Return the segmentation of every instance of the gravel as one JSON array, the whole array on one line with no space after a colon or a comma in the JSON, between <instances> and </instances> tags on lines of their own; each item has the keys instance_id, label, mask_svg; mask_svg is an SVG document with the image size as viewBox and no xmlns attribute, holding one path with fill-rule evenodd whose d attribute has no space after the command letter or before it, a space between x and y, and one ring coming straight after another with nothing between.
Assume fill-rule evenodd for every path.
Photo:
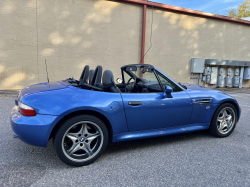
<instances>
[{"instance_id":1,"label":"gravel","mask_svg":"<svg viewBox=\"0 0 250 187\"><path fill-rule=\"evenodd\" d=\"M206 131L154 138L135 141L125 142L108 146L106 151L96 162L91 165L77 168L68 166L62 163L58 158L53 148L51 140L46 148L37 147L25 144L17 138L13 138L9 120L10 111L14 105L14 95L6 93L0 95L0 154L0 186L89 186L194 186L250 186L250 114L250 97L248 93L230 93L237 99L242 109L242 113L241 118L233 134L226 138L216 138L212 136Z\"/></svg>"}]
</instances>

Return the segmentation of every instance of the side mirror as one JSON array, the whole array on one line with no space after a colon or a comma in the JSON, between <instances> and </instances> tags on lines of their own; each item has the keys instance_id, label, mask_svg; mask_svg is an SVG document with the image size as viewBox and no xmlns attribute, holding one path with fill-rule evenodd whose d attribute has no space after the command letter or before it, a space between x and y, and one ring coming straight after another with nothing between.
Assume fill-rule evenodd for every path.
<instances>
[{"instance_id":1,"label":"side mirror","mask_svg":"<svg viewBox=\"0 0 250 187\"><path fill-rule=\"evenodd\" d=\"M165 88L165 92L164 93L165 97L170 98L172 98L172 94L170 94L174 91L173 90L170 86L166 86Z\"/></svg>"},{"instance_id":2,"label":"side mirror","mask_svg":"<svg viewBox=\"0 0 250 187\"><path fill-rule=\"evenodd\" d=\"M123 79L119 78L117 78L116 81L119 85L120 84L123 82Z\"/></svg>"}]
</instances>

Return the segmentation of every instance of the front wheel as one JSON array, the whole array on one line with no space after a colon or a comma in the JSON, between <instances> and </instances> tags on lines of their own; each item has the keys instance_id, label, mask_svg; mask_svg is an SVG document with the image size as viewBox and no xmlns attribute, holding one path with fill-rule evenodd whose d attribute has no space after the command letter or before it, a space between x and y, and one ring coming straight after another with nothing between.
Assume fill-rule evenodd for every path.
<instances>
[{"instance_id":1,"label":"front wheel","mask_svg":"<svg viewBox=\"0 0 250 187\"><path fill-rule=\"evenodd\" d=\"M230 135L234 130L237 123L237 112L235 108L232 104L228 103L225 103L218 107L218 108L215 112L211 122L209 130L214 136L221 137L226 137Z\"/></svg>"},{"instance_id":2,"label":"front wheel","mask_svg":"<svg viewBox=\"0 0 250 187\"><path fill-rule=\"evenodd\" d=\"M100 157L104 151L107 145L108 141L108 132L106 127L104 123L98 118L94 116L90 115L80 115L69 119L63 123L61 127L57 132L54 138L54 147L58 156L60 160L69 165L74 166L82 166L90 164Z\"/></svg>"}]
</instances>

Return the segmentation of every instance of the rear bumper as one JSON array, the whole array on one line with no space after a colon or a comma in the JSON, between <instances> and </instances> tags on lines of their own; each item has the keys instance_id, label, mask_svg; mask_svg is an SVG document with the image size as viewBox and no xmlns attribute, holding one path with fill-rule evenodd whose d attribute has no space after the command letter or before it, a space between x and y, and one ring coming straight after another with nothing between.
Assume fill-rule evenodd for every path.
<instances>
[{"instance_id":1,"label":"rear bumper","mask_svg":"<svg viewBox=\"0 0 250 187\"><path fill-rule=\"evenodd\" d=\"M47 145L50 134L58 116L43 115L37 114L36 116L26 117L27 116L22 116L18 110L18 106L15 106L12 110L10 119L11 125L14 135L24 142L32 145L46 147Z\"/></svg>"}]
</instances>

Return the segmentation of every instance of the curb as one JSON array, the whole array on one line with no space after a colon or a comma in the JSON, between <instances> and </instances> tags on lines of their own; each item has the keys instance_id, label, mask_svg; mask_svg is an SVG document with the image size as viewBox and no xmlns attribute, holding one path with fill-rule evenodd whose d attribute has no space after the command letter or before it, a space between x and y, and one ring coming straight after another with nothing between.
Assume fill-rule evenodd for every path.
<instances>
[{"instance_id":1,"label":"curb","mask_svg":"<svg viewBox=\"0 0 250 187\"><path fill-rule=\"evenodd\" d=\"M0 95L17 95L20 91L21 90L0 90Z\"/></svg>"}]
</instances>

